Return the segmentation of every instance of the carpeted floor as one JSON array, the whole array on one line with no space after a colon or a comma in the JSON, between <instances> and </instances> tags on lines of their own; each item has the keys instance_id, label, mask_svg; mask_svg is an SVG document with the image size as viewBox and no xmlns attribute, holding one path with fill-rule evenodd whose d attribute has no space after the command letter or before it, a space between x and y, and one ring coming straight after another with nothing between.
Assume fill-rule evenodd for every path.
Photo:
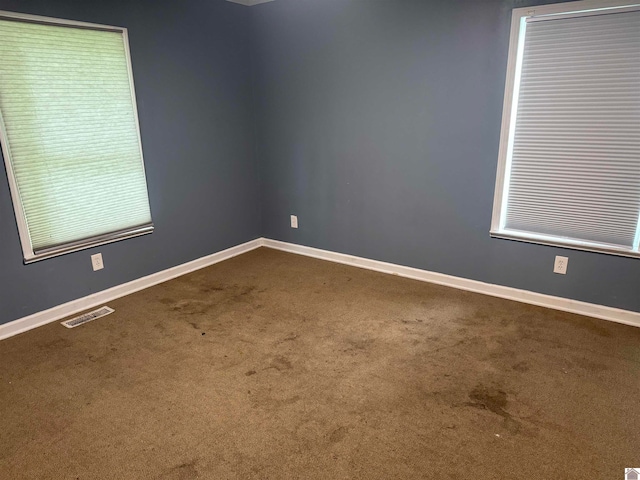
<instances>
[{"instance_id":1,"label":"carpeted floor","mask_svg":"<svg viewBox=\"0 0 640 480\"><path fill-rule=\"evenodd\" d=\"M261 248L236 258L110 303L116 313L69 331L57 322L0 342L0 477L4 479L450 479L622 479L625 467L640 466L640 329L549 310Z\"/></svg>"}]
</instances>

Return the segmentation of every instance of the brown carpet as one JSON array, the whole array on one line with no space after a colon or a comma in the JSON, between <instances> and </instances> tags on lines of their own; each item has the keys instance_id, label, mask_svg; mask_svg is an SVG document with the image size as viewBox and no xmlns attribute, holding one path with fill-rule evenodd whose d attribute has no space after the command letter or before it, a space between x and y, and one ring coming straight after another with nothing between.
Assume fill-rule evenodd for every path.
<instances>
[{"instance_id":1,"label":"brown carpet","mask_svg":"<svg viewBox=\"0 0 640 480\"><path fill-rule=\"evenodd\" d=\"M5 479L369 479L410 478L457 479L622 479L625 467L640 465L640 329L539 308L262 248L203 270L109 303L117 313L69 331L57 322L0 342L0 478Z\"/></svg>"}]
</instances>

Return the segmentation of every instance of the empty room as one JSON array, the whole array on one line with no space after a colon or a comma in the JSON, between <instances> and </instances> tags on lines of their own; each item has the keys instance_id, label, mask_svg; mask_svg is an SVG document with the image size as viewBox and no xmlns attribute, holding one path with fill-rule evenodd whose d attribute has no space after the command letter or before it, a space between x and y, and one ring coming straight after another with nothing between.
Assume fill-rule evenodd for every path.
<instances>
[{"instance_id":1,"label":"empty room","mask_svg":"<svg viewBox=\"0 0 640 480\"><path fill-rule=\"evenodd\" d=\"M638 479L640 460L640 9L638 0L139 0L0 0L0 479L533 479Z\"/></svg>"}]
</instances>

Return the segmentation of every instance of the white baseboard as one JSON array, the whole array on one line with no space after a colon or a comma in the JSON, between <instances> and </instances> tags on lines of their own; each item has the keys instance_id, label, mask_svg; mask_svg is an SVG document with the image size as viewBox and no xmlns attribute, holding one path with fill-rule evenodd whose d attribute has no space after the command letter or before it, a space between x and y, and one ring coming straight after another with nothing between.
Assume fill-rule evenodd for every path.
<instances>
[{"instance_id":1,"label":"white baseboard","mask_svg":"<svg viewBox=\"0 0 640 480\"><path fill-rule=\"evenodd\" d=\"M259 238L207 256L137 279L43 311L0 325L0 340L13 336L48 323L53 322L101 305L105 303L200 269L255 249L263 245L263 239Z\"/></svg>"},{"instance_id":2,"label":"white baseboard","mask_svg":"<svg viewBox=\"0 0 640 480\"><path fill-rule=\"evenodd\" d=\"M255 249L262 246L297 254L371 270L502 298L634 326L640 327L640 313L507 287L389 263L270 239L259 238L160 272L131 281L11 322L0 325L0 340L96 307L113 300L167 281Z\"/></svg>"},{"instance_id":3,"label":"white baseboard","mask_svg":"<svg viewBox=\"0 0 640 480\"><path fill-rule=\"evenodd\" d=\"M633 326L640 327L640 313L584 302L503 286L453 276L385 262L289 243L268 239L264 239L262 244L267 247L320 259L423 281L506 299L611 321Z\"/></svg>"}]
</instances>

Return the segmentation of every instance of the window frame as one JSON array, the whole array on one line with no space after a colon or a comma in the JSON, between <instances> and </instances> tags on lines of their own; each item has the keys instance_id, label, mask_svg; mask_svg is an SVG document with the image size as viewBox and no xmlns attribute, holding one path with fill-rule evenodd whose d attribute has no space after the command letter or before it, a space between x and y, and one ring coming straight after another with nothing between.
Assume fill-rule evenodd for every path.
<instances>
[{"instance_id":1,"label":"window frame","mask_svg":"<svg viewBox=\"0 0 640 480\"><path fill-rule=\"evenodd\" d=\"M32 245L25 212L11 161L11 153L3 117L0 109L0 142L17 226L25 264L29 264L38 261L122 240L152 233L154 229L153 221L149 224L99 235L56 246L41 249L36 252ZM35 15L0 10L0 19L47 25L121 33L123 40L125 57L130 86L132 106L142 165L142 171L146 180L146 175L135 88L127 28ZM147 183L147 197L149 192ZM149 209L151 207L149 197Z\"/></svg>"},{"instance_id":2,"label":"window frame","mask_svg":"<svg viewBox=\"0 0 640 480\"><path fill-rule=\"evenodd\" d=\"M580 240L571 238L511 230L505 230L504 225L508 196L513 138L515 133L519 84L525 40L526 18L558 16L565 18L580 16L586 12L609 9L623 11L640 10L640 0L582 0L537 6L514 8L512 14L507 65L496 180L490 232L491 237L600 253L636 258L640 258L640 250L626 249L617 245ZM640 232L640 218L638 218L637 232Z\"/></svg>"}]
</instances>

